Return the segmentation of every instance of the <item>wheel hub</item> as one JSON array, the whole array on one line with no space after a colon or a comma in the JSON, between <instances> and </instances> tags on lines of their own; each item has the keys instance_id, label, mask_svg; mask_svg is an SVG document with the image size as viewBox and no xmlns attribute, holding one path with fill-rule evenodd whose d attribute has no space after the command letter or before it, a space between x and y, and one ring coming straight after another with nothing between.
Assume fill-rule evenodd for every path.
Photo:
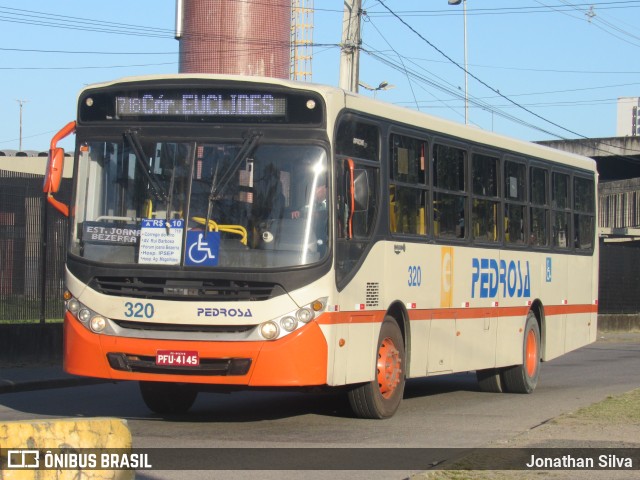
<instances>
[{"instance_id":1,"label":"wheel hub","mask_svg":"<svg viewBox=\"0 0 640 480\"><path fill-rule=\"evenodd\" d=\"M381 394L385 398L389 398L393 393L400 382L402 373L401 358L399 350L395 346L394 342L390 338L386 338L382 342L379 348L377 366L377 378Z\"/></svg>"}]
</instances>

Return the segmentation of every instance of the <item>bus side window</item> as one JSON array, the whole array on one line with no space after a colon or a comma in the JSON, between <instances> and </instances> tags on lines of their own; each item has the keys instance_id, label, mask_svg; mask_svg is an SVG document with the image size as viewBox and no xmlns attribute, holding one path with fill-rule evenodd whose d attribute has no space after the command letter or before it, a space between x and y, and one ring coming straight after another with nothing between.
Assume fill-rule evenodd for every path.
<instances>
[{"instance_id":1,"label":"bus side window","mask_svg":"<svg viewBox=\"0 0 640 480\"><path fill-rule=\"evenodd\" d=\"M570 214L568 210L570 208L569 195L569 175L556 172L552 172L552 205L551 220L552 246L559 248L566 248L570 247L569 236Z\"/></svg>"},{"instance_id":2,"label":"bus side window","mask_svg":"<svg viewBox=\"0 0 640 480\"><path fill-rule=\"evenodd\" d=\"M427 209L427 176L425 156L428 147L426 142L422 140L394 134L390 139L390 185L389 189L390 211L390 232L399 233L426 235L427 231L426 213Z\"/></svg>"},{"instance_id":3,"label":"bus side window","mask_svg":"<svg viewBox=\"0 0 640 480\"><path fill-rule=\"evenodd\" d=\"M575 248L585 250L593 248L595 233L595 187L592 179L578 177L574 177L574 214Z\"/></svg>"},{"instance_id":4,"label":"bus side window","mask_svg":"<svg viewBox=\"0 0 640 480\"><path fill-rule=\"evenodd\" d=\"M336 129L335 152L336 158L335 221L337 233L336 250L336 279L340 288L355 271L369 246L378 210L379 186L380 128L376 125L350 114L345 114L341 118Z\"/></svg>"},{"instance_id":5,"label":"bus side window","mask_svg":"<svg viewBox=\"0 0 640 480\"><path fill-rule=\"evenodd\" d=\"M467 152L459 148L436 144L433 149L433 177L434 193L433 197L434 219L434 233L437 238L467 238L468 232L465 227L468 217L467 187L466 183L467 161Z\"/></svg>"},{"instance_id":6,"label":"bus side window","mask_svg":"<svg viewBox=\"0 0 640 480\"><path fill-rule=\"evenodd\" d=\"M526 210L525 203L527 198L526 193L526 168L524 163L513 161L504 161L504 170L505 224L505 239L507 243L520 245L524 244L525 238L525 218Z\"/></svg>"},{"instance_id":7,"label":"bus side window","mask_svg":"<svg viewBox=\"0 0 640 480\"><path fill-rule=\"evenodd\" d=\"M531 203L530 218L530 230L529 244L533 246L548 246L548 226L549 222L548 195L548 170L537 167L530 167L530 199Z\"/></svg>"},{"instance_id":8,"label":"bus side window","mask_svg":"<svg viewBox=\"0 0 640 480\"><path fill-rule=\"evenodd\" d=\"M472 235L475 240L481 242L496 242L500 240L501 229L499 222L500 200L498 196L498 172L499 158L480 154L472 154L472 192L473 196L472 209Z\"/></svg>"}]
</instances>

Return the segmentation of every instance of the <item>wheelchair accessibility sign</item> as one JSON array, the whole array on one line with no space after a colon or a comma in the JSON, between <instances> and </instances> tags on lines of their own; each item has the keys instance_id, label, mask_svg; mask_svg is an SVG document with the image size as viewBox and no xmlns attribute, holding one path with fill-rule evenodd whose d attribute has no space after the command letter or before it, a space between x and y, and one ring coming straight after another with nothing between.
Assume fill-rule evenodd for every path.
<instances>
[{"instance_id":1,"label":"wheelchair accessibility sign","mask_svg":"<svg viewBox=\"0 0 640 480\"><path fill-rule=\"evenodd\" d=\"M218 266L218 257L220 242L220 232L208 232L205 238L205 232L201 231L187 231L187 239L185 261L185 265L192 266Z\"/></svg>"}]
</instances>

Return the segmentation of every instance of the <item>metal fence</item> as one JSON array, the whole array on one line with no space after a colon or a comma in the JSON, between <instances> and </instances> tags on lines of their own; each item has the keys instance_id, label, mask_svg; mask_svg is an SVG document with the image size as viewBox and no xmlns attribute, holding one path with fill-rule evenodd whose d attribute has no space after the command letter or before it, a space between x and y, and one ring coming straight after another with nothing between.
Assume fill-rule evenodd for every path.
<instances>
[{"instance_id":1,"label":"metal fence","mask_svg":"<svg viewBox=\"0 0 640 480\"><path fill-rule=\"evenodd\" d=\"M601 242L600 253L599 292L599 312L605 314L638 314L640 310L640 282L638 282L638 273L640 269L640 241L616 243Z\"/></svg>"},{"instance_id":2,"label":"metal fence","mask_svg":"<svg viewBox=\"0 0 640 480\"><path fill-rule=\"evenodd\" d=\"M598 215L600 227L619 228L636 228L640 227L640 178L599 183L599 210Z\"/></svg>"},{"instance_id":3,"label":"metal fence","mask_svg":"<svg viewBox=\"0 0 640 480\"><path fill-rule=\"evenodd\" d=\"M43 176L31 174L0 170L0 321L23 323L63 318L63 275L64 261L67 245L68 220L48 205L42 191ZM64 178L57 199L68 203L70 199L71 181Z\"/></svg>"}]
</instances>

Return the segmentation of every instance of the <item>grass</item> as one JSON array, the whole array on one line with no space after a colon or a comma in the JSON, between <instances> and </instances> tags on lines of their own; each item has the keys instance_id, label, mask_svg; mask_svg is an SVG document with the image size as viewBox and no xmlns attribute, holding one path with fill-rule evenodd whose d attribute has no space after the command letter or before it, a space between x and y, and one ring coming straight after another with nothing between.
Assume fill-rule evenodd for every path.
<instances>
[{"instance_id":1,"label":"grass","mask_svg":"<svg viewBox=\"0 0 640 480\"><path fill-rule=\"evenodd\" d=\"M560 423L563 418L568 418L603 423L640 423L640 388L618 396L608 396L605 400L583 408L559 418Z\"/></svg>"},{"instance_id":2,"label":"grass","mask_svg":"<svg viewBox=\"0 0 640 480\"><path fill-rule=\"evenodd\" d=\"M0 325L12 325L35 324L39 324L41 320L37 319L28 319L12 320L0 319ZM51 319L45 319L45 323L62 323L64 319L60 318L55 318Z\"/></svg>"},{"instance_id":3,"label":"grass","mask_svg":"<svg viewBox=\"0 0 640 480\"><path fill-rule=\"evenodd\" d=\"M561 416L549 423L561 430L563 426L568 423L574 424L581 423L587 428L596 424L613 426L618 425L640 424L640 389L636 389L629 392L615 396L610 396L602 401ZM463 469L472 462L478 466L483 459L474 458L474 452L467 457L463 458L450 467L459 470L442 470L426 472L411 476L412 480L508 480L512 479L527 480L554 478L566 478L564 474L572 475L572 472L524 471L467 470Z\"/></svg>"}]
</instances>

